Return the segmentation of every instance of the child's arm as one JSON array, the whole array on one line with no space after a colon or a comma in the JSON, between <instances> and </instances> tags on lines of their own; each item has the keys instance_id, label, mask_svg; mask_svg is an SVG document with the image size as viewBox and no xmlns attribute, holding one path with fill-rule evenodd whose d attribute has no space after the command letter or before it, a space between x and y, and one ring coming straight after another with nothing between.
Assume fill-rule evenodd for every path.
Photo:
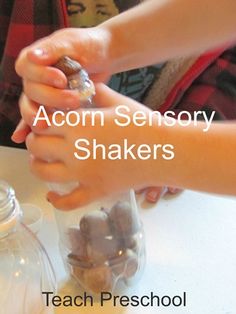
<instances>
[{"instance_id":1,"label":"child's arm","mask_svg":"<svg viewBox=\"0 0 236 314\"><path fill-rule=\"evenodd\" d=\"M159 62L176 57L194 54L222 45L228 44L236 41L236 21L235 17L236 7L236 0L199 0L195 1L187 0L149 0L138 6L103 23L100 27L106 29L111 35L110 54L111 64L113 72L125 70Z\"/></svg>"},{"instance_id":2,"label":"child's arm","mask_svg":"<svg viewBox=\"0 0 236 314\"><path fill-rule=\"evenodd\" d=\"M17 63L17 69L20 75L27 72L22 62L28 62L33 61L40 64L47 65L54 63L63 55L69 55L73 58L80 60L84 67L91 72L99 73L105 71L111 73L156 63L175 57L194 54L222 45L228 44L236 41L236 36L235 32L236 24L235 14L236 10L236 2L232 0L207 0L190 1L186 0L149 0L123 13L108 20L97 27L88 29L69 29L56 32L56 36L50 36L34 44L24 51ZM32 52L36 48L42 48L49 55L35 56Z\"/></svg>"},{"instance_id":3,"label":"child's arm","mask_svg":"<svg viewBox=\"0 0 236 314\"><path fill-rule=\"evenodd\" d=\"M236 0L200 0L196 1L182 0L149 0L138 6L109 20L97 27L86 29L66 29L58 31L23 50L18 59L16 66L17 73L24 79L25 93L34 101L53 107L62 107L72 108L78 106L78 98L75 93L62 90L65 86L65 78L61 72L50 67L62 56L67 55L77 60L89 71L91 78L100 81L112 73L163 61L174 57L188 55L236 40L236 21L235 17L236 7Z\"/></svg>"}]
</instances>

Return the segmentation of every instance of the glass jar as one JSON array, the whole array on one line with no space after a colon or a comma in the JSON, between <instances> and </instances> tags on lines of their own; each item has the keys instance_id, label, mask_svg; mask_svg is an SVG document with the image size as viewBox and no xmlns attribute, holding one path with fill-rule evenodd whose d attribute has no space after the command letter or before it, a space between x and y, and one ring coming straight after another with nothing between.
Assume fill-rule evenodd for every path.
<instances>
[{"instance_id":1,"label":"glass jar","mask_svg":"<svg viewBox=\"0 0 236 314\"><path fill-rule=\"evenodd\" d=\"M49 291L55 293L56 285L55 275L49 258L44 248L36 237L25 225L21 223L22 213L18 201L16 200L14 191L5 181L0 181L0 305L0 314L12 313L10 314L30 314L53 313L52 307L46 307L44 298L42 292Z\"/></svg>"},{"instance_id":2,"label":"glass jar","mask_svg":"<svg viewBox=\"0 0 236 314\"><path fill-rule=\"evenodd\" d=\"M67 269L84 289L94 294L100 293L102 291L113 292L120 287L128 286L136 282L142 272L145 260L145 252L144 235L142 225L140 221L134 191L132 190L115 197L112 196L90 204L82 208L75 210L65 212L56 210L56 217L58 224L60 236L60 249ZM93 107L93 98L95 91L93 83L89 78L88 73L83 69L79 63L66 56L61 58L55 66L59 69L66 75L68 82L68 89L77 90L80 95L80 108L86 108ZM60 194L67 194L73 191L80 183L74 182L66 184L50 184L50 189Z\"/></svg>"},{"instance_id":3,"label":"glass jar","mask_svg":"<svg viewBox=\"0 0 236 314\"><path fill-rule=\"evenodd\" d=\"M87 206L70 211L66 211L55 210L55 214L59 229L60 239L60 250L67 269L68 271L85 290L93 294L97 294L103 291L110 292L118 291L131 285L135 284L142 274L145 262L145 245L143 228L139 216L134 191L132 191L112 197L91 203Z\"/></svg>"}]
</instances>

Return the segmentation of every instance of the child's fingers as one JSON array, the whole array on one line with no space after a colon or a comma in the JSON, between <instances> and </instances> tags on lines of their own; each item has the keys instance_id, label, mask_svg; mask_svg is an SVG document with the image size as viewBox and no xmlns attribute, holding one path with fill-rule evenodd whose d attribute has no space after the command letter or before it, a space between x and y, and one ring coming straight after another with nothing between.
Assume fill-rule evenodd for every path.
<instances>
[{"instance_id":1,"label":"child's fingers","mask_svg":"<svg viewBox=\"0 0 236 314\"><path fill-rule=\"evenodd\" d=\"M167 192L167 188L165 187L150 187L148 188L147 189L145 195L146 200L151 203L155 203L158 202L161 197Z\"/></svg>"},{"instance_id":2,"label":"child's fingers","mask_svg":"<svg viewBox=\"0 0 236 314\"><path fill-rule=\"evenodd\" d=\"M145 193L145 197L147 201L151 203L155 203L159 201L160 198L164 196L164 195L168 193L168 194L172 194L174 195L179 193L183 190L182 189L170 187L150 187L146 189Z\"/></svg>"},{"instance_id":3,"label":"child's fingers","mask_svg":"<svg viewBox=\"0 0 236 314\"><path fill-rule=\"evenodd\" d=\"M36 65L32 63L28 63L27 67L17 68L16 66L16 70L19 76L20 76L26 80L28 80L38 83L36 82L43 84L53 86L57 88L66 88L67 84L67 79L63 72L53 67L47 67Z\"/></svg>"},{"instance_id":4,"label":"child's fingers","mask_svg":"<svg viewBox=\"0 0 236 314\"><path fill-rule=\"evenodd\" d=\"M42 160L35 158L32 154L30 157L30 167L33 174L37 176L42 180L48 182L56 182L54 183L61 182L69 182L73 180L68 172L68 171L64 163L60 162L55 162L49 163Z\"/></svg>"},{"instance_id":5,"label":"child's fingers","mask_svg":"<svg viewBox=\"0 0 236 314\"><path fill-rule=\"evenodd\" d=\"M26 141L26 145L28 150L35 158L48 162L63 161L64 156L66 152L65 142L62 138L53 136L44 136L38 135L34 133L30 133L27 137Z\"/></svg>"},{"instance_id":6,"label":"child's fingers","mask_svg":"<svg viewBox=\"0 0 236 314\"><path fill-rule=\"evenodd\" d=\"M31 129L22 118L21 120L17 126L11 137L12 141L16 143L23 143L25 140L27 136L31 131Z\"/></svg>"},{"instance_id":7,"label":"child's fingers","mask_svg":"<svg viewBox=\"0 0 236 314\"><path fill-rule=\"evenodd\" d=\"M89 188L82 186L80 186L80 187L76 189L69 194L63 196L51 191L47 194L47 198L49 202L51 202L53 206L59 209L66 210L72 210L85 205L96 199L100 196L99 193L94 190L90 190Z\"/></svg>"},{"instance_id":8,"label":"child's fingers","mask_svg":"<svg viewBox=\"0 0 236 314\"><path fill-rule=\"evenodd\" d=\"M47 121L38 121L36 126L33 127L33 123L35 118L37 114L38 108L39 105L35 102L31 100L23 93L22 94L19 100L19 104L21 115L26 124L36 132L42 129L46 129L48 126L46 122Z\"/></svg>"},{"instance_id":9,"label":"child's fingers","mask_svg":"<svg viewBox=\"0 0 236 314\"><path fill-rule=\"evenodd\" d=\"M176 194L182 192L183 190L179 188L169 187L168 188L168 193L171 194Z\"/></svg>"},{"instance_id":10,"label":"child's fingers","mask_svg":"<svg viewBox=\"0 0 236 314\"><path fill-rule=\"evenodd\" d=\"M53 135L63 137L63 129L58 127L53 124L52 115L51 117L52 113L47 112L47 108L39 108L39 105L35 102L31 100L23 93L22 94L19 101L20 109L21 114L25 122L30 128L34 133L43 135L47 135L47 134L51 136ZM56 122L59 124L63 123L63 121L64 117L62 113L61 115L57 115ZM15 133L14 136L15 138Z\"/></svg>"},{"instance_id":11,"label":"child's fingers","mask_svg":"<svg viewBox=\"0 0 236 314\"><path fill-rule=\"evenodd\" d=\"M38 106L36 103L31 100L23 93L22 93L19 100L19 106L21 115L26 124L27 124L30 126L32 126L33 122L37 112Z\"/></svg>"},{"instance_id":12,"label":"child's fingers","mask_svg":"<svg viewBox=\"0 0 236 314\"><path fill-rule=\"evenodd\" d=\"M59 89L41 84L40 83L36 83L26 80L24 80L24 91L28 98L29 98L35 102L41 104L43 104L48 107L52 109L56 108L59 109L65 110L70 109L75 109L79 108L80 102L80 96L78 92L76 91L69 90L63 89Z\"/></svg>"}]
</instances>

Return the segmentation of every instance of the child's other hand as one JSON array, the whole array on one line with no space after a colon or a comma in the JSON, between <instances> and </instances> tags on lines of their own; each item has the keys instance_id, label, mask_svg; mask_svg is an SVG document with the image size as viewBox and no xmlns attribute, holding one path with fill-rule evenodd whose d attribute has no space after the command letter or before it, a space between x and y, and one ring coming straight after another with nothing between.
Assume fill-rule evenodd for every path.
<instances>
[{"instance_id":1,"label":"child's other hand","mask_svg":"<svg viewBox=\"0 0 236 314\"><path fill-rule=\"evenodd\" d=\"M99 106L104 114L105 120L104 126L96 125L91 127L88 122L85 127L79 125L76 127L70 127L66 126L58 127L52 126L47 129L35 130L27 136L26 143L28 149L32 156L30 164L33 173L46 182L56 182L60 183L73 181L77 181L81 184L78 189L68 195L61 196L53 192L48 192L48 199L55 207L63 209L72 209L85 204L95 199L117 192L128 190L130 188L140 189L154 184L150 179L153 174L153 164L147 160L120 159L115 161L107 158L104 160L99 152L96 159L90 158L82 161L75 158L74 154L76 151L75 142L78 138L83 139L87 139L91 142L93 138L105 146L106 150L108 150L109 145L116 143L122 147L124 138L133 143L140 145L149 138L151 139L154 134L150 134L150 129L143 127L141 128L131 124L127 127L121 127L114 124L115 108L118 104L125 104L130 108L132 113L138 110L149 112L150 110L134 101L113 91L103 84L97 84L96 89L95 103ZM27 101L21 107L21 111L24 118L27 122ZM158 161L155 161L155 167L158 168L158 183L162 186L161 177L162 179L161 170L158 166ZM145 171L138 171L136 170L145 167ZM159 133L158 140L162 138Z\"/></svg>"}]
</instances>

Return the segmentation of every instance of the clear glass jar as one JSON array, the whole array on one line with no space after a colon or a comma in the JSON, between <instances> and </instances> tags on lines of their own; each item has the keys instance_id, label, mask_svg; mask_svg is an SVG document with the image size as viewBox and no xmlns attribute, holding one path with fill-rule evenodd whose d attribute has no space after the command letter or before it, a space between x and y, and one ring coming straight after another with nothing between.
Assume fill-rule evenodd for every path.
<instances>
[{"instance_id":1,"label":"clear glass jar","mask_svg":"<svg viewBox=\"0 0 236 314\"><path fill-rule=\"evenodd\" d=\"M139 218L137 206L134 191L132 190L124 194L113 197L112 196L90 204L85 207L70 211L65 212L56 210L56 217L58 224L60 236L60 248L66 266L68 270L85 290L95 294L105 291L113 292L123 285L123 287L134 284L141 275L145 261L145 248L143 228ZM68 89L77 90L80 95L80 107L85 108L93 107L93 103L92 99L95 92L93 83L89 78L88 73L83 69L79 63L66 56L61 58L55 66L57 68L64 72L67 77L68 83ZM50 184L50 189L60 194L67 194L74 190L79 183L72 182L67 184Z\"/></svg>"},{"instance_id":2,"label":"clear glass jar","mask_svg":"<svg viewBox=\"0 0 236 314\"><path fill-rule=\"evenodd\" d=\"M142 274L145 262L145 245L143 228L139 216L134 191L132 191L113 197L104 199L91 203L87 206L70 211L66 211L55 210L56 219L58 224L60 237L60 248L62 256L68 271L85 290L93 294L97 294L103 291L110 292L118 291L136 283Z\"/></svg>"},{"instance_id":3,"label":"clear glass jar","mask_svg":"<svg viewBox=\"0 0 236 314\"><path fill-rule=\"evenodd\" d=\"M49 258L44 248L36 237L25 225L21 223L22 213L18 201L16 200L14 191L5 181L0 181L0 305L0 313L3 314L9 313L14 314L30 314L53 313L52 307L46 307L42 291L49 291L55 293L56 287L55 275Z\"/></svg>"}]
</instances>

